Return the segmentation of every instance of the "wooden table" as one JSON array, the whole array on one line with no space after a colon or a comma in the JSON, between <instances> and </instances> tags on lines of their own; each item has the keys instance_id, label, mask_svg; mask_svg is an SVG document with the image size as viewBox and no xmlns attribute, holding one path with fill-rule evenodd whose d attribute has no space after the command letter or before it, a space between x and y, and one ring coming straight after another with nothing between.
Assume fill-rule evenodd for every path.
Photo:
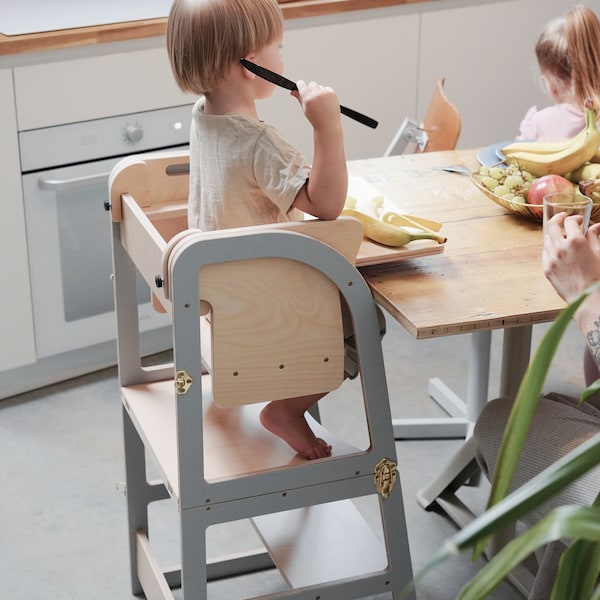
<instances>
[{"instance_id":1,"label":"wooden table","mask_svg":"<svg viewBox=\"0 0 600 600\"><path fill-rule=\"evenodd\" d=\"M541 266L542 224L511 214L485 197L471 182L468 176L442 171L441 166L462 165L474 170L479 168L475 150L437 152L353 161L349 163L351 173L362 177L406 212L440 221L448 240L443 254L361 269L377 301L418 340L472 332L474 341L472 357L480 362L473 367L484 370L486 389L470 389L467 401L468 418L473 422L487 399L487 370L489 366L489 337L491 330L504 329L500 395L515 395L529 360L532 325L553 320L565 305L544 276ZM475 472L473 443L470 437L438 477L418 493L421 506L428 507L435 502L446 504L447 512L461 524L469 518L452 492ZM484 351L483 359L476 353Z\"/></svg>"}]
</instances>

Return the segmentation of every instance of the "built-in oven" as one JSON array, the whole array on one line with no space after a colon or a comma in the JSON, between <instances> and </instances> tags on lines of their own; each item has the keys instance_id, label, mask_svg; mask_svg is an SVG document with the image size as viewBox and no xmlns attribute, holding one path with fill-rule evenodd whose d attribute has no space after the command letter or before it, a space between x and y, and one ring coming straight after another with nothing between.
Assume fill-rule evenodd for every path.
<instances>
[{"instance_id":1,"label":"built-in oven","mask_svg":"<svg viewBox=\"0 0 600 600\"><path fill-rule=\"evenodd\" d=\"M110 216L104 209L108 198L108 179L110 171L122 156L144 152L187 147L192 105L184 105L157 110L27 131L19 132L27 239L37 359L92 346L115 339L110 226ZM138 295L142 331L168 327L169 318L152 310L149 287L139 278ZM165 347L171 343L170 335L165 335Z\"/></svg>"}]
</instances>

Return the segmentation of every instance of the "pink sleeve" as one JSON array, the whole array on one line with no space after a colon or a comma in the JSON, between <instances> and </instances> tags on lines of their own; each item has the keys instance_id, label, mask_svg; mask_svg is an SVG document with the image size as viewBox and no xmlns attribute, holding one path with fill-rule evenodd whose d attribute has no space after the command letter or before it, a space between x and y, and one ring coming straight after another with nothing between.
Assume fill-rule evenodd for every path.
<instances>
[{"instance_id":1,"label":"pink sleeve","mask_svg":"<svg viewBox=\"0 0 600 600\"><path fill-rule=\"evenodd\" d=\"M520 132L516 139L527 140L537 139L538 135L536 119L535 117L538 111L536 105L530 107L522 120L520 124Z\"/></svg>"}]
</instances>

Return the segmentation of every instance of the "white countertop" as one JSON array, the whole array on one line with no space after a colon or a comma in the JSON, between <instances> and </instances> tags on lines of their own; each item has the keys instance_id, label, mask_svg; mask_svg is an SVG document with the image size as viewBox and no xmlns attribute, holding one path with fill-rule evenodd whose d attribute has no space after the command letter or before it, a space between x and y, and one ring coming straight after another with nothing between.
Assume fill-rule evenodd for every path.
<instances>
[{"instance_id":1,"label":"white countertop","mask_svg":"<svg viewBox=\"0 0 600 600\"><path fill-rule=\"evenodd\" d=\"M15 0L0 0L0 33L7 36L12 36L94 26L167 17L173 0L93 0L89 1L75 0L26 0L20 3Z\"/></svg>"}]
</instances>

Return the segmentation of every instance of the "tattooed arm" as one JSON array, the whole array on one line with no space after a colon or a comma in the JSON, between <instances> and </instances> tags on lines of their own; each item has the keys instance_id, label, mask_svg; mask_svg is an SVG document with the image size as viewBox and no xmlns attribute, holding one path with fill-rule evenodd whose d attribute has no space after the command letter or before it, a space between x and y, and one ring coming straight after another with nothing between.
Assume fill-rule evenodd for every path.
<instances>
[{"instance_id":1,"label":"tattooed arm","mask_svg":"<svg viewBox=\"0 0 600 600\"><path fill-rule=\"evenodd\" d=\"M581 231L576 217L567 217L564 213L555 216L547 225L543 246L542 261L545 274L560 296L568 303L572 302L587 288L600 279L600 223L592 225L584 236ZM588 348L597 366L600 367L600 291L596 291L584 303L575 315L575 319L587 343Z\"/></svg>"}]
</instances>

